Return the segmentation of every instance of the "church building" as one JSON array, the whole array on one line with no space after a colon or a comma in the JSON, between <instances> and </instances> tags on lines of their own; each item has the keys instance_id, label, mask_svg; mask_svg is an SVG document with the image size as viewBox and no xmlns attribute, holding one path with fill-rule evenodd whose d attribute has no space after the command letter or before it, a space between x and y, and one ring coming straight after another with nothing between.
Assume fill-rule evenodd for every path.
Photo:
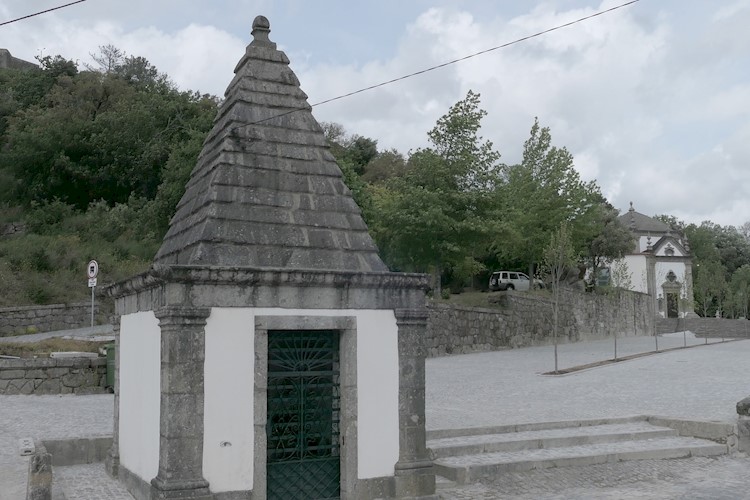
<instances>
[{"instance_id":1,"label":"church building","mask_svg":"<svg viewBox=\"0 0 750 500\"><path fill-rule=\"evenodd\" d=\"M630 283L631 290L648 294L655 298L657 314L662 317L675 318L684 317L693 313L692 259L688 242L684 235L674 231L664 222L635 211L631 202L629 211L619 217L620 222L634 234L634 244L632 250L620 262L625 264Z\"/></svg>"}]
</instances>

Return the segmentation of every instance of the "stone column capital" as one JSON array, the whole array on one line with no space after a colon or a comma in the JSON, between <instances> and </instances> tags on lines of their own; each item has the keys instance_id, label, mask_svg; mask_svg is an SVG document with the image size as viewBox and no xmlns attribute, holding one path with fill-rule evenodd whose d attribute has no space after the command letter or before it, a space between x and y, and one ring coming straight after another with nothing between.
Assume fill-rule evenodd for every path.
<instances>
[{"instance_id":1,"label":"stone column capital","mask_svg":"<svg viewBox=\"0 0 750 500\"><path fill-rule=\"evenodd\" d=\"M395 314L398 326L407 325L421 326L426 325L429 315L429 311L425 308L413 308L409 309L403 308L405 309L395 309Z\"/></svg>"},{"instance_id":2,"label":"stone column capital","mask_svg":"<svg viewBox=\"0 0 750 500\"><path fill-rule=\"evenodd\" d=\"M160 326L186 326L197 325L204 326L209 315L212 309L208 308L181 306L165 306L154 310L154 314L159 321Z\"/></svg>"}]
</instances>

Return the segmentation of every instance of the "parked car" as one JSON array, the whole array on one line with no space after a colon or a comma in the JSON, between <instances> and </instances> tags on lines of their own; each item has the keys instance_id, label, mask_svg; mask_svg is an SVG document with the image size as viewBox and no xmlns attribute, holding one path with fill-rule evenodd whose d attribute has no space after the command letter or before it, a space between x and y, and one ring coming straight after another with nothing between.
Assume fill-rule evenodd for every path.
<instances>
[{"instance_id":1,"label":"parked car","mask_svg":"<svg viewBox=\"0 0 750 500\"><path fill-rule=\"evenodd\" d=\"M520 272L504 271L492 272L489 282L489 288L491 291L504 290L513 290L524 291L528 290L533 286L534 289L543 288L544 285L542 281L538 279L531 280L528 275Z\"/></svg>"}]
</instances>

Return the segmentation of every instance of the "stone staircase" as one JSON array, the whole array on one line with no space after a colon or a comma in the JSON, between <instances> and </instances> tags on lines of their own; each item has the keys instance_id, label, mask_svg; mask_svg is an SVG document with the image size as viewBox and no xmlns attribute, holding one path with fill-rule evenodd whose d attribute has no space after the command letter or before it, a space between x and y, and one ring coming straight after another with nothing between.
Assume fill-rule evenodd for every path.
<instances>
[{"instance_id":1,"label":"stone staircase","mask_svg":"<svg viewBox=\"0 0 750 500\"><path fill-rule=\"evenodd\" d=\"M488 428L458 429L429 432L427 446L431 451L437 475L460 484L467 484L485 476L493 476L504 472L523 471L555 467L590 465L629 460L662 459L723 455L735 451L737 446L736 427L731 424L712 422L698 422L655 417L640 416L625 418L525 424Z\"/></svg>"}]
</instances>

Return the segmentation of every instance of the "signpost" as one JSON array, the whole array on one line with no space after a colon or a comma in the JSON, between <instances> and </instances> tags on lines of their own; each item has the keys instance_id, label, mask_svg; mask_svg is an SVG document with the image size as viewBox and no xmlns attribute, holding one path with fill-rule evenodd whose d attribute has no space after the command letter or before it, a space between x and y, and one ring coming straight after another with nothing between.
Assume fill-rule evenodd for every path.
<instances>
[{"instance_id":1,"label":"signpost","mask_svg":"<svg viewBox=\"0 0 750 500\"><path fill-rule=\"evenodd\" d=\"M91 326L93 329L94 323L94 314L95 288L97 284L97 278L99 266L96 260L91 260L88 264L87 269L88 285L91 289Z\"/></svg>"}]
</instances>

